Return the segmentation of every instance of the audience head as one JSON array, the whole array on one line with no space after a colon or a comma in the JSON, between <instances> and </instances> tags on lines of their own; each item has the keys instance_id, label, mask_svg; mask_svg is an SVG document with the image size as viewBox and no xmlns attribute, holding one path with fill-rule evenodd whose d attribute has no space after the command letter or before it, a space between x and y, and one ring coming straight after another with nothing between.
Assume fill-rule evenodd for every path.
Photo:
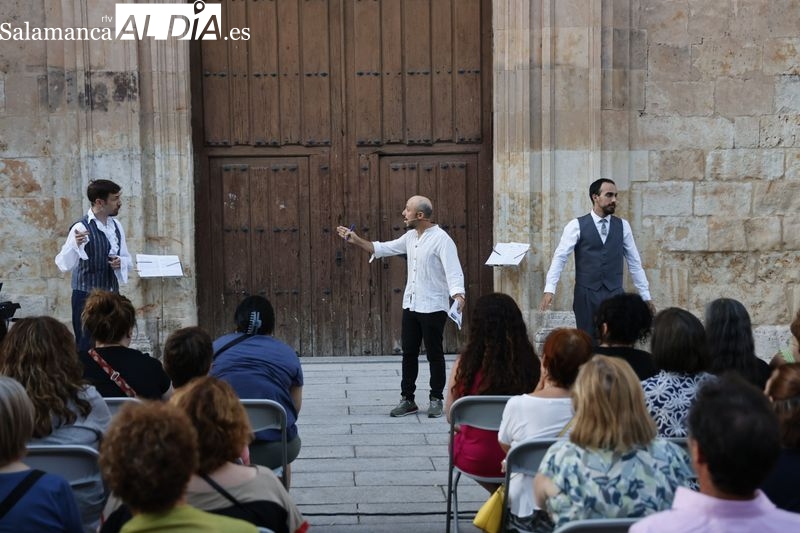
<instances>
[{"instance_id":1,"label":"audience head","mask_svg":"<svg viewBox=\"0 0 800 533\"><path fill-rule=\"evenodd\" d=\"M481 389L477 394L520 394L532 391L540 378L540 363L528 336L527 329L520 310L512 297L501 293L490 293L480 297L473 306L470 321L470 331L467 345L459 359L459 366L454 379L454 387L464 388L472 385L478 372L482 371Z\"/></svg>"},{"instance_id":2,"label":"audience head","mask_svg":"<svg viewBox=\"0 0 800 533\"><path fill-rule=\"evenodd\" d=\"M164 369L170 378L175 388L181 387L194 378L207 375L211 367L213 356L213 348L211 336L202 328L198 327L188 327L177 330L170 334L165 343L163 354Z\"/></svg>"},{"instance_id":3,"label":"audience head","mask_svg":"<svg viewBox=\"0 0 800 533\"><path fill-rule=\"evenodd\" d=\"M793 363L780 366L774 370L766 386L765 392L772 403L773 408L778 417L781 433L781 442L783 447L796 450L800 449L800 363Z\"/></svg>"},{"instance_id":4,"label":"audience head","mask_svg":"<svg viewBox=\"0 0 800 533\"><path fill-rule=\"evenodd\" d=\"M541 359L542 375L556 386L567 389L572 387L578 374L579 368L592 357L592 338L582 330L574 328L559 328L552 331L545 340Z\"/></svg>"},{"instance_id":5,"label":"audience head","mask_svg":"<svg viewBox=\"0 0 800 533\"><path fill-rule=\"evenodd\" d=\"M713 373L720 374L730 370L735 371L746 380L754 384L758 383L762 387L764 381L760 381L750 316L742 303L736 300L727 298L720 298L709 303L705 311L705 325L710 354L710 368Z\"/></svg>"},{"instance_id":6,"label":"audience head","mask_svg":"<svg viewBox=\"0 0 800 533\"><path fill-rule=\"evenodd\" d=\"M735 498L750 498L768 475L777 460L780 450L780 438L777 419L763 393L733 374L716 380L710 380L700 389L688 416L689 446L702 492L709 492L704 483L710 483L717 491Z\"/></svg>"},{"instance_id":7,"label":"audience head","mask_svg":"<svg viewBox=\"0 0 800 533\"><path fill-rule=\"evenodd\" d=\"M82 366L78 358L74 337L66 326L52 317L40 316L17 320L0 347L0 374L13 378L23 385L35 408L35 423L33 437L38 438L49 435L52 431L52 417L56 415L64 424L72 424L77 418L75 411L68 405L73 402L84 417L91 411L91 404L79 395L85 385Z\"/></svg>"},{"instance_id":8,"label":"audience head","mask_svg":"<svg viewBox=\"0 0 800 533\"><path fill-rule=\"evenodd\" d=\"M174 405L157 402L127 402L113 418L101 444L99 464L108 488L128 505L134 513L159 513L171 510L182 497L189 481L198 464L197 433L186 414Z\"/></svg>"},{"instance_id":9,"label":"audience head","mask_svg":"<svg viewBox=\"0 0 800 533\"><path fill-rule=\"evenodd\" d=\"M25 455L27 442L32 438L34 426L34 407L23 386L12 378L0 376L0 468L19 460Z\"/></svg>"},{"instance_id":10,"label":"audience head","mask_svg":"<svg viewBox=\"0 0 800 533\"><path fill-rule=\"evenodd\" d=\"M131 336L136 323L136 312L131 302L128 298L117 293L103 290L95 289L88 295L81 317L81 322L94 340L106 344L116 343Z\"/></svg>"},{"instance_id":11,"label":"audience head","mask_svg":"<svg viewBox=\"0 0 800 533\"><path fill-rule=\"evenodd\" d=\"M679 308L672 307L663 310L657 314L654 320L651 341L651 353L656 366L663 371L687 374L695 374L708 370L709 364L708 346L705 331L699 319L689 312Z\"/></svg>"},{"instance_id":12,"label":"audience head","mask_svg":"<svg viewBox=\"0 0 800 533\"><path fill-rule=\"evenodd\" d=\"M227 462L231 462L240 457L243 449L250 443L252 434L248 417L237 395L227 383L210 376L193 379L189 384L176 391L169 401L187 414L198 434L199 463L197 471L201 474L208 474L216 470Z\"/></svg>"},{"instance_id":13,"label":"audience head","mask_svg":"<svg viewBox=\"0 0 800 533\"><path fill-rule=\"evenodd\" d=\"M634 293L624 293L612 297L602 302L595 314L594 321L597 336L602 344L616 344L632 346L639 341L644 341L650 333L653 317L651 309L639 295Z\"/></svg>"},{"instance_id":14,"label":"audience head","mask_svg":"<svg viewBox=\"0 0 800 533\"><path fill-rule=\"evenodd\" d=\"M275 322L275 316L273 308L269 301L264 297L257 295L252 295L245 298L237 307L234 318L236 323L237 331L242 333L251 334L270 335L274 332Z\"/></svg>"},{"instance_id":15,"label":"audience head","mask_svg":"<svg viewBox=\"0 0 800 533\"><path fill-rule=\"evenodd\" d=\"M575 411L574 425L570 437L571 441L584 448L595 448L625 452L638 445L647 445L656 437L657 429L647 410L640 381L628 363L618 358L596 355L581 366L571 394Z\"/></svg>"}]
</instances>

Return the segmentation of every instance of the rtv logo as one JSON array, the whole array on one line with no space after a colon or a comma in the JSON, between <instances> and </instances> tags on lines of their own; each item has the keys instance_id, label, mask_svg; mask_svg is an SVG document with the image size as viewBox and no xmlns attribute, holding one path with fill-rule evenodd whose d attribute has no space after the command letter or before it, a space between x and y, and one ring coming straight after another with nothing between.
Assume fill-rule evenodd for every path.
<instances>
[{"instance_id":1,"label":"rtv logo","mask_svg":"<svg viewBox=\"0 0 800 533\"><path fill-rule=\"evenodd\" d=\"M206 4L203 0L199 0L191 4L116 4L116 40L141 40L148 37L158 40L175 39L184 40L250 40L249 28L231 28L229 35L222 35L221 4Z\"/></svg>"}]
</instances>

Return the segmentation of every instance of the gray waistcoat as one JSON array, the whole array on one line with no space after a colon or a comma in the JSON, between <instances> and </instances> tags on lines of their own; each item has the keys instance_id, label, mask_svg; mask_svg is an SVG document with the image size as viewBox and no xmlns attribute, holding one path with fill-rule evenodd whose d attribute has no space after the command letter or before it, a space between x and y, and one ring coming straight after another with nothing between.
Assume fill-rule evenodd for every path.
<instances>
[{"instance_id":1,"label":"gray waistcoat","mask_svg":"<svg viewBox=\"0 0 800 533\"><path fill-rule=\"evenodd\" d=\"M622 287L623 275L623 228L621 219L611 216L609 231L605 244L601 240L598 229L590 213L578 218L580 230L580 237L574 249L576 270L576 284L597 291L604 285L608 290L615 290Z\"/></svg>"},{"instance_id":2,"label":"gray waistcoat","mask_svg":"<svg viewBox=\"0 0 800 533\"><path fill-rule=\"evenodd\" d=\"M95 288L118 292L119 288L118 281L112 268L108 263L109 259L110 244L103 231L98 228L94 221L88 222L88 216L84 216L81 221L88 230L90 241L85 245L85 250L88 256L88 260L80 260L72 272L72 289L88 292ZM119 229L113 221L120 248L122 243Z\"/></svg>"}]
</instances>

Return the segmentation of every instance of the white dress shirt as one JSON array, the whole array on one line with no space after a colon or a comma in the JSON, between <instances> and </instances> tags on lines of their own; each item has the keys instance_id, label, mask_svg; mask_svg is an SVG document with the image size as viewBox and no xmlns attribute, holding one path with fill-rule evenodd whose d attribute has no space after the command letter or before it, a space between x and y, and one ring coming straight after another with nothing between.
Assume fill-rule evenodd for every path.
<instances>
[{"instance_id":1,"label":"white dress shirt","mask_svg":"<svg viewBox=\"0 0 800 533\"><path fill-rule=\"evenodd\" d=\"M565 227L546 276L546 283L544 292L554 293L564 267L569 256L573 251L580 237L580 224L576 217L570 221ZM621 218L623 233L623 254L634 284L643 300L647 301L651 300L648 281L641 263L640 256L633 237L631 227L627 220ZM593 210L590 213L604 244L608 236L603 237L601 231L600 217ZM611 214L606 217L609 235L611 232Z\"/></svg>"},{"instance_id":2,"label":"white dress shirt","mask_svg":"<svg viewBox=\"0 0 800 533\"><path fill-rule=\"evenodd\" d=\"M464 279L455 244L448 234L437 225L433 225L424 231L421 236L413 228L396 240L385 242L373 242L374 253L371 259L403 254L407 254L407 280L403 300L403 308L420 313L446 312L449 308L449 298L459 294L465 294Z\"/></svg>"},{"instance_id":3,"label":"white dress shirt","mask_svg":"<svg viewBox=\"0 0 800 533\"><path fill-rule=\"evenodd\" d=\"M126 284L128 280L128 273L132 268L132 259L127 247L124 231L121 224L113 217L107 217L105 225L98 219L90 208L87 214L89 223L94 220L97 227L104 233L110 244L109 255L117 255L120 259L120 268L113 270L120 284ZM70 228L65 242L54 261L61 272L67 272L73 270L78 264L79 260L88 260L88 256L85 251L85 247L88 242L88 238L82 245L78 245L75 236L75 230L83 232L88 230L80 220ZM115 226L119 230L120 238L118 242Z\"/></svg>"}]
</instances>

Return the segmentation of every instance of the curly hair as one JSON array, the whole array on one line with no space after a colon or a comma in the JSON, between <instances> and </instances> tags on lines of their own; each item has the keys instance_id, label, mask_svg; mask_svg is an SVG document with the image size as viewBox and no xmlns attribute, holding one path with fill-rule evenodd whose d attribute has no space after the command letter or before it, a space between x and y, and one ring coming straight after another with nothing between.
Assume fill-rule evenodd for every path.
<instances>
[{"instance_id":1,"label":"curly hair","mask_svg":"<svg viewBox=\"0 0 800 533\"><path fill-rule=\"evenodd\" d=\"M79 360L73 335L65 325L50 316L25 317L14 324L0 347L0 374L14 378L24 386L35 408L35 423L33 437L39 438L49 435L54 430L52 420L54 416L62 423L69 425L76 421L77 415L69 406L73 402L81 416L86 417L91 411L91 404L78 394L88 385L82 378L83 369Z\"/></svg>"},{"instance_id":2,"label":"curly hair","mask_svg":"<svg viewBox=\"0 0 800 533\"><path fill-rule=\"evenodd\" d=\"M203 329L199 327L187 327L175 331L167 338L163 352L164 370L169 376L175 388L182 387L193 378L208 375L213 359L213 345L210 335Z\"/></svg>"},{"instance_id":3,"label":"curly hair","mask_svg":"<svg viewBox=\"0 0 800 533\"><path fill-rule=\"evenodd\" d=\"M627 362L619 358L596 355L581 367L572 390L572 397L575 410L574 426L569 439L580 447L626 452L638 445L646 445L656 437L657 431L655 423L648 413L639 379Z\"/></svg>"},{"instance_id":4,"label":"curly hair","mask_svg":"<svg viewBox=\"0 0 800 533\"><path fill-rule=\"evenodd\" d=\"M780 366L774 370L767 384L765 392L770 399L774 410L780 422L782 447L790 449L800 449L800 363L793 363Z\"/></svg>"},{"instance_id":5,"label":"curly hair","mask_svg":"<svg viewBox=\"0 0 800 533\"><path fill-rule=\"evenodd\" d=\"M596 311L594 318L594 323L598 338L604 343L624 344L632 346L638 341L643 341L649 336L653 319L653 315L651 309L639 295L634 293L623 293L604 300ZM604 336L602 329L604 323L607 328Z\"/></svg>"},{"instance_id":6,"label":"curly hair","mask_svg":"<svg viewBox=\"0 0 800 533\"><path fill-rule=\"evenodd\" d=\"M230 385L216 378L208 376L194 379L188 385L177 390L169 401L188 415L198 434L199 459L198 470L199 474L209 474L227 462L236 460L251 440L252 434L248 417L240 400Z\"/></svg>"},{"instance_id":7,"label":"curly hair","mask_svg":"<svg viewBox=\"0 0 800 533\"><path fill-rule=\"evenodd\" d=\"M730 370L737 372L744 379L760 388L764 385L759 371L750 316L742 303L736 300L728 298L719 298L708 304L705 313L705 328L711 357L710 366L710 372L718 375Z\"/></svg>"},{"instance_id":8,"label":"curly hair","mask_svg":"<svg viewBox=\"0 0 800 533\"><path fill-rule=\"evenodd\" d=\"M451 393L458 397L468 394L480 372L482 376L476 395L516 395L530 392L534 389L540 378L540 362L531 343L519 308L511 297L502 293L491 293L478 298L471 316L469 340L459 359L459 365L455 375Z\"/></svg>"},{"instance_id":9,"label":"curly hair","mask_svg":"<svg viewBox=\"0 0 800 533\"><path fill-rule=\"evenodd\" d=\"M127 402L114 417L101 444L99 462L102 474L109 488L135 512L158 513L170 510L182 496L198 462L197 433L187 415L174 405L153 401L149 402Z\"/></svg>"},{"instance_id":10,"label":"curly hair","mask_svg":"<svg viewBox=\"0 0 800 533\"><path fill-rule=\"evenodd\" d=\"M103 343L114 343L129 335L135 326L136 322L136 312L131 302L128 298L117 293L96 289L88 295L81 317L81 322L86 329L90 333L92 338Z\"/></svg>"},{"instance_id":11,"label":"curly hair","mask_svg":"<svg viewBox=\"0 0 800 533\"><path fill-rule=\"evenodd\" d=\"M548 335L543 346L542 364L546 373L555 385L564 388L571 388L577 376L580 367L593 356L592 338L586 332L575 328L557 328Z\"/></svg>"},{"instance_id":12,"label":"curly hair","mask_svg":"<svg viewBox=\"0 0 800 533\"><path fill-rule=\"evenodd\" d=\"M18 460L23 457L26 451L26 444L33 434L34 420L34 408L22 385L10 377L0 376L0 466L5 466Z\"/></svg>"}]
</instances>

